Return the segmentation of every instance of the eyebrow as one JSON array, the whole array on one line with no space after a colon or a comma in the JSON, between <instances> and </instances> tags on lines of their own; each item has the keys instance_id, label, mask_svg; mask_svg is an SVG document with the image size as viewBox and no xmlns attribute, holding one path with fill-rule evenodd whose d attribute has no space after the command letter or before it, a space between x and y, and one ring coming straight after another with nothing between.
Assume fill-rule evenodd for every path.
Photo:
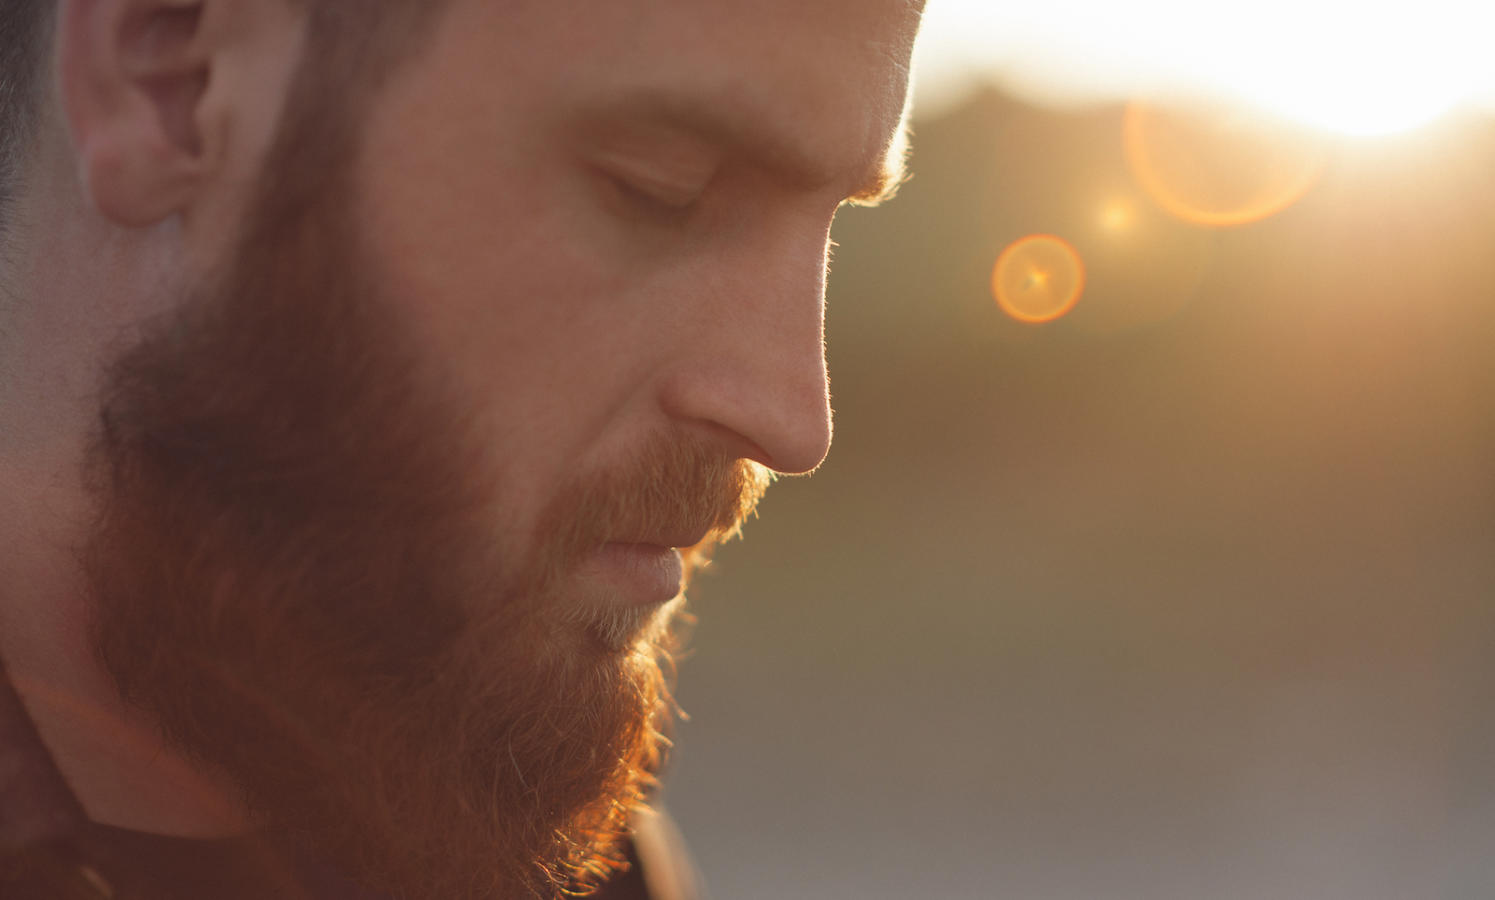
<instances>
[{"instance_id":1,"label":"eyebrow","mask_svg":"<svg viewBox=\"0 0 1495 900\"><path fill-rule=\"evenodd\" d=\"M907 119L899 123L894 139L868 177L846 200L853 205L864 207L875 207L894 198L900 189L911 177L907 165L912 135Z\"/></svg>"},{"instance_id":2,"label":"eyebrow","mask_svg":"<svg viewBox=\"0 0 1495 900\"><path fill-rule=\"evenodd\" d=\"M789 184L805 188L819 188L837 181L841 169L829 166L812 152L769 124L766 116L728 113L729 103L709 101L697 95L665 90L642 90L612 98L594 108L594 115L588 117L593 123L653 126L687 133L747 159ZM874 158L864 160L862 175L845 200L859 206L875 206L891 198L908 178L905 166L908 131L905 123L901 123L894 141Z\"/></svg>"}]
</instances>

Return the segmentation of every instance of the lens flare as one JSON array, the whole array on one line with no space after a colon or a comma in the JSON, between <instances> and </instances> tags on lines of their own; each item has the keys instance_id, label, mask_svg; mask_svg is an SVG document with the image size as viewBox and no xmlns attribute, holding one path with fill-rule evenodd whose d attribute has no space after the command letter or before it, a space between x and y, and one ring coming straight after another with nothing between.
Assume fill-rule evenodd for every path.
<instances>
[{"instance_id":1,"label":"lens flare","mask_svg":"<svg viewBox=\"0 0 1495 900\"><path fill-rule=\"evenodd\" d=\"M1129 201L1121 199L1114 199L1102 205L1096 216L1096 222L1102 231L1112 235L1121 235L1132 231L1135 225L1137 217L1135 207Z\"/></svg>"},{"instance_id":2,"label":"lens flare","mask_svg":"<svg viewBox=\"0 0 1495 900\"><path fill-rule=\"evenodd\" d=\"M992 273L992 290L999 307L1014 319L1029 323L1042 323L1056 320L1074 308L1084 290L1085 270L1080 255L1067 241L1051 235L1038 234L1025 237L1008 246L999 257Z\"/></svg>"},{"instance_id":3,"label":"lens flare","mask_svg":"<svg viewBox=\"0 0 1495 900\"><path fill-rule=\"evenodd\" d=\"M1217 229L1196 227L1160 209L1120 170L1102 179L1074 185L1078 196L1074 234L1067 233L1082 251L1086 274L1084 301L1066 316L1066 328L1090 334L1112 336L1158 325L1172 318L1196 300L1219 243L1229 236Z\"/></svg>"},{"instance_id":4,"label":"lens flare","mask_svg":"<svg viewBox=\"0 0 1495 900\"><path fill-rule=\"evenodd\" d=\"M1169 213L1192 224L1219 227L1244 225L1275 215L1301 199L1318 179L1327 155L1324 138L1240 109L1167 109L1136 101L1127 107L1123 120L1123 137L1126 157L1133 176L1151 199Z\"/></svg>"}]
</instances>

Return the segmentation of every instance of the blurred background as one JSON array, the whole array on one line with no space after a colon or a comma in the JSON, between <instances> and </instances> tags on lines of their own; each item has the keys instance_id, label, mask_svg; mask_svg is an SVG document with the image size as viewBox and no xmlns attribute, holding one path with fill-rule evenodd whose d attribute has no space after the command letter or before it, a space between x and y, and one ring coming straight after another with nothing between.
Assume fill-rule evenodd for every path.
<instances>
[{"instance_id":1,"label":"blurred background","mask_svg":"<svg viewBox=\"0 0 1495 900\"><path fill-rule=\"evenodd\" d=\"M666 793L717 900L968 898L1354 898L1483 898L1495 895L1495 281L1495 21L1471 3L1113 3L932 0L919 52L913 178L888 208L844 211L837 224L828 324L837 441L821 472L775 486L756 521L693 592L700 623L679 681L684 723Z\"/></svg>"}]
</instances>

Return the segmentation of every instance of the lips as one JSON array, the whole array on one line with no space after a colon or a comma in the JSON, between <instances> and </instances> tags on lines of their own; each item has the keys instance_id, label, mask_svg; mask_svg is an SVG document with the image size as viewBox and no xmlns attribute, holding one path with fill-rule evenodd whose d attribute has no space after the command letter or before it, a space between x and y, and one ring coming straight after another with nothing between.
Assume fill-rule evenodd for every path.
<instances>
[{"instance_id":1,"label":"lips","mask_svg":"<svg viewBox=\"0 0 1495 900\"><path fill-rule=\"evenodd\" d=\"M581 568L581 575L602 589L601 602L611 605L644 606L667 603L680 593L683 576L683 562L680 552L672 546L650 543L610 542L603 545L588 558Z\"/></svg>"}]
</instances>

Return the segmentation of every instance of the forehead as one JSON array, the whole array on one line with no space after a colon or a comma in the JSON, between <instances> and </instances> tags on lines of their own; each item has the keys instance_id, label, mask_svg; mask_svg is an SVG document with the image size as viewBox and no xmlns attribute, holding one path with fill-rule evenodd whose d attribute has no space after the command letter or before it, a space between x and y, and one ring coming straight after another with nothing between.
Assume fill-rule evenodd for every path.
<instances>
[{"instance_id":1,"label":"forehead","mask_svg":"<svg viewBox=\"0 0 1495 900\"><path fill-rule=\"evenodd\" d=\"M900 121L908 82L908 65L923 0L495 0L455 0L434 47L469 82L464 89L497 91L539 115L561 116L632 105L648 107L641 99L659 96L658 107L713 108L724 115L763 125L764 130L793 135L804 154L834 162L884 147Z\"/></svg>"}]
</instances>

